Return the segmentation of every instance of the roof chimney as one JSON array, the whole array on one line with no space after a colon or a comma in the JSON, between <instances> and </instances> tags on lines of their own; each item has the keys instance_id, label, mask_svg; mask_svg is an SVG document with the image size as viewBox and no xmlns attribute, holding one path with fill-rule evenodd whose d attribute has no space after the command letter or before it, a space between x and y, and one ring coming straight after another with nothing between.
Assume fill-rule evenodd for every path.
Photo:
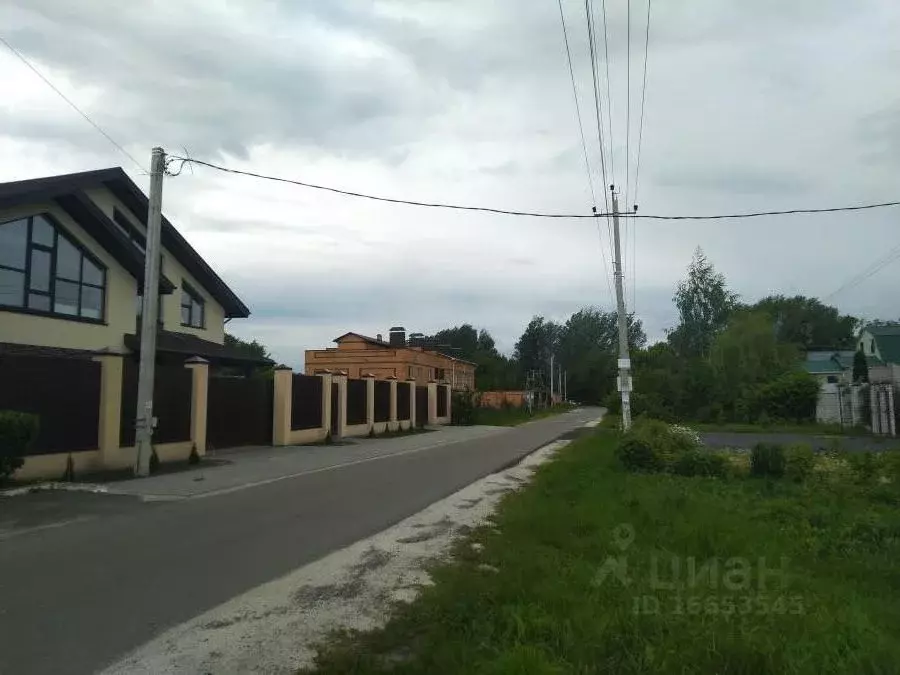
<instances>
[{"instance_id":1,"label":"roof chimney","mask_svg":"<svg viewBox=\"0 0 900 675\"><path fill-rule=\"evenodd\" d=\"M401 326L390 327L389 334L389 344L394 347L406 347L406 335L405 328Z\"/></svg>"},{"instance_id":2,"label":"roof chimney","mask_svg":"<svg viewBox=\"0 0 900 675\"><path fill-rule=\"evenodd\" d=\"M383 340L383 337L381 333L379 333L376 335L376 339L380 342L384 341Z\"/></svg>"}]
</instances>

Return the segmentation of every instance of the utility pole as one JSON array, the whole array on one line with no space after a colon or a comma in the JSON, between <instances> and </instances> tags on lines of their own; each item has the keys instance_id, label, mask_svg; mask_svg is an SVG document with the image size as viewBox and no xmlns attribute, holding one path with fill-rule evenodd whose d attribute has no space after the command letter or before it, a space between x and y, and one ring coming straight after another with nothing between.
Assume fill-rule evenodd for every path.
<instances>
[{"instance_id":1,"label":"utility pole","mask_svg":"<svg viewBox=\"0 0 900 675\"><path fill-rule=\"evenodd\" d=\"M554 384L554 354L551 353L550 360L550 405L553 406Z\"/></svg>"},{"instance_id":2,"label":"utility pole","mask_svg":"<svg viewBox=\"0 0 900 675\"><path fill-rule=\"evenodd\" d=\"M563 397L564 401L568 402L567 389L567 368L564 372L564 376L563 383L564 384L563 391Z\"/></svg>"},{"instance_id":3,"label":"utility pole","mask_svg":"<svg viewBox=\"0 0 900 675\"><path fill-rule=\"evenodd\" d=\"M151 158L151 172L142 305L139 374L136 419L136 457L134 471L136 476L149 476L152 451L152 437L155 420L153 414L153 399L156 353L157 324L159 309L159 288L161 245L160 239L162 194L165 165L165 151L159 147L153 147Z\"/></svg>"},{"instance_id":4,"label":"utility pole","mask_svg":"<svg viewBox=\"0 0 900 675\"><path fill-rule=\"evenodd\" d=\"M627 322L623 289L623 279L621 257L618 201L614 186L610 185L612 196L614 232L614 270L617 306L617 312L619 339L619 352L618 367L619 373L617 385L621 394L622 426L624 431L628 431L631 425L630 395L632 387L628 341Z\"/></svg>"}]
</instances>

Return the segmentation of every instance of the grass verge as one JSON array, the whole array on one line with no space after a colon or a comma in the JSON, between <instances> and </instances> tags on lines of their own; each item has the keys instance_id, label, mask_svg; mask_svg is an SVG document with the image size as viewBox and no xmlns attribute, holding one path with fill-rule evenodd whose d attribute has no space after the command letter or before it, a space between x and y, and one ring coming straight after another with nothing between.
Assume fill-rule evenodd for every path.
<instances>
[{"instance_id":1,"label":"grass verge","mask_svg":"<svg viewBox=\"0 0 900 675\"><path fill-rule=\"evenodd\" d=\"M788 423L774 423L765 425L744 423L724 423L720 424L706 423L692 423L684 423L691 428L703 432L767 433L784 433L814 435L852 436L872 436L871 432L863 428L853 427L843 428L837 424L808 423L804 424Z\"/></svg>"},{"instance_id":2,"label":"grass verge","mask_svg":"<svg viewBox=\"0 0 900 675\"><path fill-rule=\"evenodd\" d=\"M743 478L719 479L624 473L612 454L618 435L604 431L568 446L557 460L541 468L530 487L505 499L491 526L480 528L458 545L453 562L436 566L431 585L410 605L401 605L385 628L369 633L337 636L319 654L315 673L397 674L715 673L744 674L896 673L900 659L900 603L895 602L900 586L900 494L896 485L862 485L825 474L804 484Z\"/></svg>"}]
</instances>

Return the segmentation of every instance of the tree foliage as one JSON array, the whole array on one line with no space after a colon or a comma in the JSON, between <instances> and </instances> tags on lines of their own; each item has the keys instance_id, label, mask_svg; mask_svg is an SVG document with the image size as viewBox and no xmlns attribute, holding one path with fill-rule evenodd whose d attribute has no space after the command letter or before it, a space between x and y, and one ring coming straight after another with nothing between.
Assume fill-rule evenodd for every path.
<instances>
[{"instance_id":1,"label":"tree foliage","mask_svg":"<svg viewBox=\"0 0 900 675\"><path fill-rule=\"evenodd\" d=\"M866 357L861 349L857 349L854 355L852 377L854 383L863 383L868 382L868 366Z\"/></svg>"},{"instance_id":2,"label":"tree foliage","mask_svg":"<svg viewBox=\"0 0 900 675\"><path fill-rule=\"evenodd\" d=\"M266 347L255 339L247 341L225 332L224 341L225 346L239 350L247 356L260 359L269 359L270 355Z\"/></svg>"},{"instance_id":3,"label":"tree foliage","mask_svg":"<svg viewBox=\"0 0 900 675\"><path fill-rule=\"evenodd\" d=\"M714 267L708 260L702 250L698 247L688 268L687 277L679 283L673 299L679 314L679 325L669 334L669 341L679 355L686 357L706 356L716 334L724 328L737 304L737 295L727 288L724 276L716 271Z\"/></svg>"},{"instance_id":4,"label":"tree foliage","mask_svg":"<svg viewBox=\"0 0 900 675\"><path fill-rule=\"evenodd\" d=\"M825 349L844 349L851 348L855 341L855 334L861 322L855 317L840 314L837 308L825 305L819 299L803 296L786 297L782 295L773 295L763 298L748 308L753 311L764 312L775 323L778 339L783 342L795 344L804 350Z\"/></svg>"}]
</instances>

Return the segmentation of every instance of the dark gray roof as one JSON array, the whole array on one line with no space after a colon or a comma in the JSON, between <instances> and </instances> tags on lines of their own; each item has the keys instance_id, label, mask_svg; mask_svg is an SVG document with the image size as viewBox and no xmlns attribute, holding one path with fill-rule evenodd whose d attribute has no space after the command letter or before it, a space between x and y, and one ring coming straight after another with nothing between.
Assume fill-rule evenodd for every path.
<instances>
[{"instance_id":1,"label":"dark gray roof","mask_svg":"<svg viewBox=\"0 0 900 675\"><path fill-rule=\"evenodd\" d=\"M55 201L77 221L137 279L140 287L143 281L144 255L86 195L83 190L99 187L106 187L146 226L149 200L120 167L4 183L0 184L0 209L40 201ZM189 273L197 280L224 309L226 318L242 318L249 316L249 309L190 245L170 222L163 215L161 230L162 244ZM170 292L175 285L165 278L161 283L163 292Z\"/></svg>"}]
</instances>

